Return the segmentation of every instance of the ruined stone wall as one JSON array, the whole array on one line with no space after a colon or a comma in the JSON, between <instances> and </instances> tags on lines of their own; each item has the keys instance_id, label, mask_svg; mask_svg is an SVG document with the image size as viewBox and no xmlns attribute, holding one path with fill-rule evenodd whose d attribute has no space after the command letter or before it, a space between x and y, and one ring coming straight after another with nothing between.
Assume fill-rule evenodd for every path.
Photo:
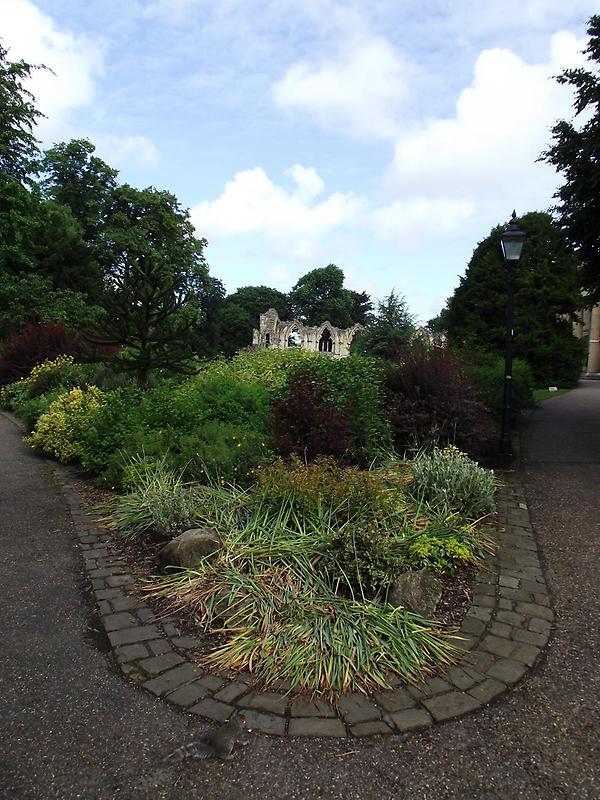
<instances>
[{"instance_id":1,"label":"ruined stone wall","mask_svg":"<svg viewBox=\"0 0 600 800\"><path fill-rule=\"evenodd\" d=\"M348 357L350 345L355 333L363 327L358 324L346 329L337 328L327 321L318 326L306 326L297 320L287 321L280 320L276 310L272 308L260 315L260 328L253 331L253 345L260 348L272 348L283 349L289 347L299 346L314 352L321 352L339 358Z\"/></svg>"}]
</instances>

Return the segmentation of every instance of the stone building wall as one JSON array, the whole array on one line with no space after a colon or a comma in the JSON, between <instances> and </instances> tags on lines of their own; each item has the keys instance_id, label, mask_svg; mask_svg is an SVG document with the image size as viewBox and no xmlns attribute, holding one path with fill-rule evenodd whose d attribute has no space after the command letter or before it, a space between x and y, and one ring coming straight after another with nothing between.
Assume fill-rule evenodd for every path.
<instances>
[{"instance_id":1,"label":"stone building wall","mask_svg":"<svg viewBox=\"0 0 600 800\"><path fill-rule=\"evenodd\" d=\"M253 330L253 346L260 348L267 348L271 347L279 349L299 346L314 352L321 352L339 358L347 357L352 339L357 331L363 327L358 323L347 329L337 328L327 321L318 326L306 326L297 320L287 321L280 320L276 310L272 308L260 315L260 328Z\"/></svg>"},{"instance_id":2,"label":"stone building wall","mask_svg":"<svg viewBox=\"0 0 600 800\"><path fill-rule=\"evenodd\" d=\"M587 357L583 372L586 374L596 374L600 373L600 305L597 305L590 309L589 308L579 312L582 322L575 326L575 335L579 338L586 337L588 341Z\"/></svg>"}]
</instances>

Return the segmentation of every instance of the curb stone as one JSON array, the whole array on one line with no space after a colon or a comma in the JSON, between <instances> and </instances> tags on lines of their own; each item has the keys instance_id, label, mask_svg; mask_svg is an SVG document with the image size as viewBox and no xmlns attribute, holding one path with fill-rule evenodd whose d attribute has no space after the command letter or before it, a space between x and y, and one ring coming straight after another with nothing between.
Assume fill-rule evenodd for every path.
<instances>
[{"instance_id":1,"label":"curb stone","mask_svg":"<svg viewBox=\"0 0 600 800\"><path fill-rule=\"evenodd\" d=\"M172 618L156 618L152 609L130 593L136 583L124 560L112 549L112 533L94 522L83 509L82 500L73 485L75 473L64 466L52 464L54 478L63 492L71 512L78 544L97 605L98 615L111 644L116 663L124 675L158 697L185 711L220 723L239 707L252 719L252 729L275 736L350 737L403 734L468 714L486 705L517 684L536 663L551 634L554 617L525 500L515 473L504 474L505 484L497 491L498 527L495 536L498 549L476 576L472 603L465 616L459 634L464 656L441 677L429 678L417 686L398 685L394 690L376 692L373 697L351 692L341 697L335 706L321 699L289 696L283 692L255 690L250 674L216 676L205 672L188 658L199 640L181 634Z\"/></svg>"}]
</instances>

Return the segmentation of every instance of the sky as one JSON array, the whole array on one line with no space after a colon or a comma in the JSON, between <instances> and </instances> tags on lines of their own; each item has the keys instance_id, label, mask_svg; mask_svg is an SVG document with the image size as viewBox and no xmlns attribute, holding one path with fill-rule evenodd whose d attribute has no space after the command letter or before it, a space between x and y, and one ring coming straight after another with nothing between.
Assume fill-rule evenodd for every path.
<instances>
[{"instance_id":1,"label":"sky","mask_svg":"<svg viewBox=\"0 0 600 800\"><path fill-rule=\"evenodd\" d=\"M189 211L199 236L207 238L206 258L212 275L222 280L229 294L242 285L267 285L287 292L307 271L335 262L344 271L347 286L381 301L393 291L404 296L412 313L423 323L438 313L457 285L476 244L512 215L550 208L561 178L551 166L536 160L551 141L550 128L558 119L572 119L572 90L552 78L567 67L584 66L587 21L600 10L600 0L354 0L34 0L0 0L0 35L11 59L46 64L51 70L35 70L29 86L45 116L36 130L43 147L74 138L90 138L102 159L119 170L119 179L140 188L151 186L172 191Z\"/></svg>"}]
</instances>

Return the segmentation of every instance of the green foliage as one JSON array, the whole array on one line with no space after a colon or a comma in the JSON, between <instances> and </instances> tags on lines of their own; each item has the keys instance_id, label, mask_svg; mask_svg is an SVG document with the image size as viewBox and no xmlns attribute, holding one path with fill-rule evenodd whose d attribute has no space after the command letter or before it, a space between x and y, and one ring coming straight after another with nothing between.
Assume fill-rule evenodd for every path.
<instances>
[{"instance_id":1,"label":"green foliage","mask_svg":"<svg viewBox=\"0 0 600 800\"><path fill-rule=\"evenodd\" d=\"M564 182L557 192L559 220L582 265L579 274L582 287L588 292L590 302L600 300L600 198L597 188L600 183L600 163L598 159L600 148L600 15L595 15L590 18L587 32L590 37L585 51L591 69L576 68L565 70L557 79L559 83L572 87L575 91L574 108L575 118L580 117L579 121L559 121L552 129L553 144L540 156L563 174Z\"/></svg>"},{"instance_id":2,"label":"green foliage","mask_svg":"<svg viewBox=\"0 0 600 800\"><path fill-rule=\"evenodd\" d=\"M95 146L87 138L57 144L45 152L41 165L42 176L40 186L44 198L68 209L81 230L85 242L97 250L100 245L100 234L110 208L113 194L117 187L116 180L118 172L95 155ZM97 259L100 254L91 250L90 255Z\"/></svg>"},{"instance_id":3,"label":"green foliage","mask_svg":"<svg viewBox=\"0 0 600 800\"><path fill-rule=\"evenodd\" d=\"M181 437L178 441L178 454L171 454L171 461L182 469L186 476L204 482L226 484L233 483L243 486L250 485L254 481L256 469L274 459L274 455L269 448L269 439L265 434L253 429L225 422L212 421L198 427L189 435Z\"/></svg>"},{"instance_id":4,"label":"green foliage","mask_svg":"<svg viewBox=\"0 0 600 800\"><path fill-rule=\"evenodd\" d=\"M502 356L480 351L471 352L463 358L465 363L470 364L470 373L476 388L478 397L499 422L502 418L503 406L505 361ZM513 418L517 422L526 409L533 408L535 404L533 394L534 381L531 371L527 363L521 359L514 359L512 373Z\"/></svg>"},{"instance_id":5,"label":"green foliage","mask_svg":"<svg viewBox=\"0 0 600 800\"><path fill-rule=\"evenodd\" d=\"M73 356L61 355L53 359L48 359L33 368L28 376L23 382L27 388L28 396L32 398L45 394L50 390L61 389L66 390L79 386L81 387L91 382L91 378L94 372L94 366L75 363Z\"/></svg>"},{"instance_id":6,"label":"green foliage","mask_svg":"<svg viewBox=\"0 0 600 800\"><path fill-rule=\"evenodd\" d=\"M197 239L188 212L181 209L175 197L167 192L150 189L139 191L125 184L113 192L111 207L104 228L109 262L104 299L106 314L91 341L100 344L125 347L113 360L121 369L136 373L140 386L147 387L152 370L164 368L177 372L193 372L194 334L202 319L198 294L209 277L203 254L205 240Z\"/></svg>"},{"instance_id":7,"label":"green foliage","mask_svg":"<svg viewBox=\"0 0 600 800\"><path fill-rule=\"evenodd\" d=\"M129 494L113 498L98 508L98 512L109 515L101 521L108 527L129 538L151 533L167 538L175 536L196 525L197 517L197 507L201 504L202 495L198 489L185 483L180 475L176 475L167 469L165 461L161 460L152 464L137 461L129 465L129 475L134 480L133 491Z\"/></svg>"},{"instance_id":8,"label":"green foliage","mask_svg":"<svg viewBox=\"0 0 600 800\"><path fill-rule=\"evenodd\" d=\"M415 459L412 466L414 478L409 490L418 502L424 502L432 507L445 508L458 511L468 519L477 519L495 510L494 496L496 487L496 480L492 471L484 469L454 447L448 447L443 450L435 449L430 453L423 453Z\"/></svg>"},{"instance_id":9,"label":"green foliage","mask_svg":"<svg viewBox=\"0 0 600 800\"><path fill-rule=\"evenodd\" d=\"M103 393L96 387L88 387L84 389L75 388L66 393L59 395L50 405L47 411L39 419L31 435L25 441L45 453L52 456L62 463L66 463L80 457L83 451L84 436L92 421L96 410L102 405Z\"/></svg>"},{"instance_id":10,"label":"green foliage","mask_svg":"<svg viewBox=\"0 0 600 800\"><path fill-rule=\"evenodd\" d=\"M303 376L317 388L324 403L335 407L346 414L351 423L351 434L352 456L360 465L366 465L383 453L392 449L392 434L385 410L385 402L383 386L384 374L384 367L378 360L358 355L352 355L343 359L334 359L318 357L299 367L295 374Z\"/></svg>"},{"instance_id":11,"label":"green foliage","mask_svg":"<svg viewBox=\"0 0 600 800\"><path fill-rule=\"evenodd\" d=\"M252 330L259 327L260 314L266 312L271 307L276 309L281 319L287 319L289 311L288 299L285 294L265 286L247 286L240 288L224 299L220 313L220 321L222 333L221 348L226 355L233 355L239 350L252 344Z\"/></svg>"},{"instance_id":12,"label":"green foliage","mask_svg":"<svg viewBox=\"0 0 600 800\"><path fill-rule=\"evenodd\" d=\"M39 395L32 398L23 400L14 410L16 415L24 424L27 431L30 432L34 429L40 417L47 412L50 406L60 395L64 393L63 389L59 388L48 392L48 393Z\"/></svg>"},{"instance_id":13,"label":"green foliage","mask_svg":"<svg viewBox=\"0 0 600 800\"><path fill-rule=\"evenodd\" d=\"M267 390L259 383L249 383L234 375L227 374L190 379L174 387L165 384L168 398L164 405L164 418L161 422L165 425L169 424L178 430L188 432L207 422L219 422L235 424L249 429L266 432L269 409L269 396ZM150 402L160 394L161 390L157 389L151 393Z\"/></svg>"},{"instance_id":14,"label":"green foliage","mask_svg":"<svg viewBox=\"0 0 600 800\"><path fill-rule=\"evenodd\" d=\"M143 423L141 410L142 392L136 387L123 387L103 393L103 402L97 409L82 435L79 451L79 455L83 468L93 473L101 474L113 463L119 450L134 442L136 433L142 429ZM116 480L113 472L111 484Z\"/></svg>"},{"instance_id":15,"label":"green foliage","mask_svg":"<svg viewBox=\"0 0 600 800\"><path fill-rule=\"evenodd\" d=\"M33 130L39 118L43 115L35 107L33 94L25 88L25 84L30 80L32 71L38 68L24 61L12 62L7 60L8 51L0 43L0 180L12 180L22 183L28 182L30 174L35 171L35 166L38 153L37 140L33 134Z\"/></svg>"},{"instance_id":16,"label":"green foliage","mask_svg":"<svg viewBox=\"0 0 600 800\"><path fill-rule=\"evenodd\" d=\"M122 485L124 468L128 458L144 453L152 459L164 457L170 468L197 480L219 479L225 481L249 482L253 468L271 459L266 428L268 409L268 393L263 386L216 374L187 380L178 385L166 380L154 389L144 392L134 387L125 387L105 393L102 406L95 415L83 439L81 461L84 468L103 475L103 482L109 485Z\"/></svg>"},{"instance_id":17,"label":"green foliage","mask_svg":"<svg viewBox=\"0 0 600 800\"><path fill-rule=\"evenodd\" d=\"M237 354L232 360L219 359L207 362L200 367L199 379L214 375L225 375L249 383L262 384L273 398L281 395L290 377L295 374L301 366L312 363L321 356L301 348L292 348L288 349L267 349Z\"/></svg>"},{"instance_id":18,"label":"green foliage","mask_svg":"<svg viewBox=\"0 0 600 800\"><path fill-rule=\"evenodd\" d=\"M344 279L343 271L334 264L330 264L326 267L314 269L303 276L299 280L289 293L289 300L293 317L310 326L319 325L327 321L336 327L345 328L353 324L352 312L355 308L355 299L350 291L343 287Z\"/></svg>"},{"instance_id":19,"label":"green foliage","mask_svg":"<svg viewBox=\"0 0 600 800\"><path fill-rule=\"evenodd\" d=\"M526 213L518 222L527 235L521 258L514 270L514 357L523 359L530 365L536 384L572 382L580 372L582 357L581 343L573 337L572 324L575 313L581 305L577 258L569 246L563 232L547 213ZM500 355L504 355L506 307L509 275L503 262L500 239L503 228L498 225L475 249L465 275L440 318L451 343L460 348L467 346L485 349Z\"/></svg>"},{"instance_id":20,"label":"green foliage","mask_svg":"<svg viewBox=\"0 0 600 800\"><path fill-rule=\"evenodd\" d=\"M415 332L415 323L414 318L409 312L406 300L392 291L386 299L378 303L377 312L370 319L365 329L357 332L352 340L351 352L384 358L391 358L400 350L410 344Z\"/></svg>"},{"instance_id":21,"label":"green foliage","mask_svg":"<svg viewBox=\"0 0 600 800\"><path fill-rule=\"evenodd\" d=\"M477 555L471 543L454 535L441 537L433 535L424 535L419 537L410 545L405 562L412 569L424 569L443 574L453 574L457 568L473 564L477 559Z\"/></svg>"}]
</instances>

